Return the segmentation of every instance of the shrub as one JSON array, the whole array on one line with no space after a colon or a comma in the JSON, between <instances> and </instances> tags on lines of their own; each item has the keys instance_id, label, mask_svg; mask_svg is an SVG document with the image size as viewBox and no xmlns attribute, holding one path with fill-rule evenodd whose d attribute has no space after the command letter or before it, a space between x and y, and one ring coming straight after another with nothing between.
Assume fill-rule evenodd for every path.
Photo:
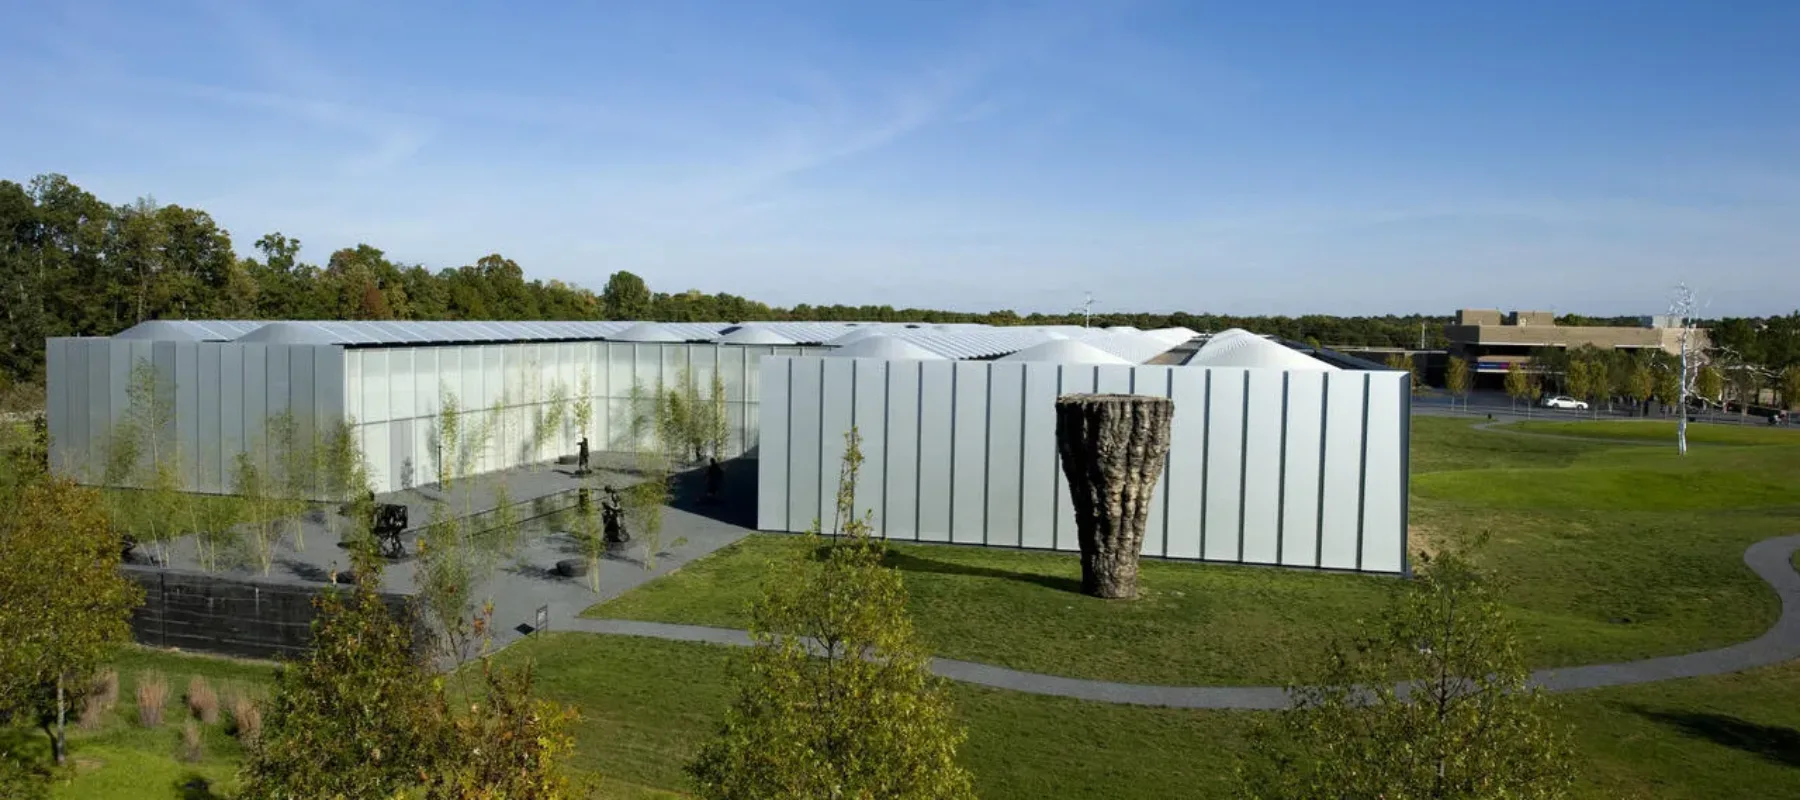
<instances>
[{"instance_id":1,"label":"shrub","mask_svg":"<svg viewBox=\"0 0 1800 800\"><path fill-rule=\"evenodd\" d=\"M208 725L217 724L219 717L220 702L216 691L203 677L195 676L190 679L187 690L186 702L193 715L203 723Z\"/></svg>"},{"instance_id":2,"label":"shrub","mask_svg":"<svg viewBox=\"0 0 1800 800\"><path fill-rule=\"evenodd\" d=\"M152 672L140 673L136 688L136 693L139 722L145 727L157 727L162 723L164 710L169 694L168 684L160 673Z\"/></svg>"},{"instance_id":3,"label":"shrub","mask_svg":"<svg viewBox=\"0 0 1800 800\"><path fill-rule=\"evenodd\" d=\"M120 683L118 672L108 667L97 674L91 694L98 697L102 706L106 710L110 710L116 706L119 697Z\"/></svg>"},{"instance_id":4,"label":"shrub","mask_svg":"<svg viewBox=\"0 0 1800 800\"><path fill-rule=\"evenodd\" d=\"M256 700L248 695L240 692L231 695L229 702L232 725L231 732L246 745L253 744L260 736L262 725L261 712Z\"/></svg>"},{"instance_id":5,"label":"shrub","mask_svg":"<svg viewBox=\"0 0 1800 800\"><path fill-rule=\"evenodd\" d=\"M203 756L201 729L194 719L188 719L184 723L177 755L179 760L190 763L199 761Z\"/></svg>"},{"instance_id":6,"label":"shrub","mask_svg":"<svg viewBox=\"0 0 1800 800\"><path fill-rule=\"evenodd\" d=\"M83 704L78 721L78 725L82 730L93 731L100 728L107 708L102 696L95 694L90 694L83 699Z\"/></svg>"}]
</instances>

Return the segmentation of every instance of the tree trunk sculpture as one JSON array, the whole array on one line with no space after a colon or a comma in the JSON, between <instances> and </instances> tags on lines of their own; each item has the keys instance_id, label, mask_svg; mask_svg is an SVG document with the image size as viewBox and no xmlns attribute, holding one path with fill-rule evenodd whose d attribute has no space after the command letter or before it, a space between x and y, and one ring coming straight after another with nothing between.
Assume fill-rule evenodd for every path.
<instances>
[{"instance_id":1,"label":"tree trunk sculpture","mask_svg":"<svg viewBox=\"0 0 1800 800\"><path fill-rule=\"evenodd\" d=\"M1082 552L1083 592L1102 598L1127 599L1136 597L1139 555L1149 506L1167 454L1174 406L1171 399L1130 395L1067 395L1056 400L1058 450L1074 507Z\"/></svg>"}]
</instances>

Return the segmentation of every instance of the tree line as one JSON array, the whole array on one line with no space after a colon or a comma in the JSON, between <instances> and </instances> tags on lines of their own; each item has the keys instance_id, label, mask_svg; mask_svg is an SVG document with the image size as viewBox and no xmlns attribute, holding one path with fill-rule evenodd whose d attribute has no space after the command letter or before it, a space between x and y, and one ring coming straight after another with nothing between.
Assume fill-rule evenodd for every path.
<instances>
[{"instance_id":1,"label":"tree line","mask_svg":"<svg viewBox=\"0 0 1800 800\"><path fill-rule=\"evenodd\" d=\"M377 247L362 242L333 251L321 265L300 261L301 241L275 231L258 237L243 257L239 243L205 211L142 198L118 206L99 199L59 174L44 174L22 183L0 179L0 382L35 382L43 376L43 339L58 336L106 336L153 319L536 320L652 319L661 321L766 320L1016 324L1083 324L1082 313L961 312L882 305L772 305L726 293L653 291L642 278L624 269L613 273L599 292L557 280L528 280L520 264L496 252L465 265L440 269L397 261ZM1093 324L1214 331L1230 327L1328 345L1396 347L1443 347L1446 316L1248 316L1179 312L1166 314L1110 312L1093 315ZM1800 314L1785 317L1721 320L1714 340L1765 366L1778 369L1800 360ZM1563 316L1562 325L1630 324L1630 319Z\"/></svg>"}]
</instances>

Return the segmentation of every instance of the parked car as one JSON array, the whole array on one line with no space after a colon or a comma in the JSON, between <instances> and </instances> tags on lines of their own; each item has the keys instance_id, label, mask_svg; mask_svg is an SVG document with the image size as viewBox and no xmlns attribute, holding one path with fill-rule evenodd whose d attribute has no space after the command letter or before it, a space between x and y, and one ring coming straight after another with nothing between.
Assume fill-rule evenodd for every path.
<instances>
[{"instance_id":1,"label":"parked car","mask_svg":"<svg viewBox=\"0 0 1800 800\"><path fill-rule=\"evenodd\" d=\"M1587 410L1589 407L1588 403L1568 396L1557 395L1544 397L1540 405L1547 408L1578 410Z\"/></svg>"}]
</instances>

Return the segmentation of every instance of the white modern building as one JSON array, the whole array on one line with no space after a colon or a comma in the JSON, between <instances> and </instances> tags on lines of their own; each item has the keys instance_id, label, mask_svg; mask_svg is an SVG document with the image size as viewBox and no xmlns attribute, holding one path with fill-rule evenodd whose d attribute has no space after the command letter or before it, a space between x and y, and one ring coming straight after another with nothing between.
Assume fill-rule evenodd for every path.
<instances>
[{"instance_id":1,"label":"white modern building","mask_svg":"<svg viewBox=\"0 0 1800 800\"><path fill-rule=\"evenodd\" d=\"M838 357L846 353L764 358L761 367L758 528L777 531L834 530L836 486L846 431L857 430L864 459L855 494L856 512L891 539L1078 551L1074 514L1055 443L1055 401L1060 395L1098 392L1166 396L1175 402L1170 451L1148 519L1143 554L1169 558L1385 573L1405 573L1410 398L1406 372L1341 369L1255 335L1234 330L1215 335L1180 365L1143 365L1159 349L1128 333L1038 344L993 361Z\"/></svg>"},{"instance_id":2,"label":"white modern building","mask_svg":"<svg viewBox=\"0 0 1800 800\"><path fill-rule=\"evenodd\" d=\"M595 450L628 450L632 395L690 377L701 388L720 383L731 428L725 455L758 458L758 527L799 532L829 514L844 431L859 429L867 459L856 498L884 536L1048 550L1074 547L1073 517L1055 454L1052 405L1059 394L1094 391L1156 394L1176 400L1173 442L1144 552L1156 556L1391 572L1404 572L1407 394L1400 373L1342 370L1242 330L1215 334L1196 350L1194 331L869 323L363 322L156 321L104 338L56 338L47 343L51 460L58 473L101 484L121 421L151 418L188 491L227 493L238 454L271 457L270 421L291 419L297 440L311 443L347 426L360 446L377 492L432 483L449 459L480 473L567 455L584 436ZM456 438L438 430L448 403L459 409ZM158 412L132 411L151 397ZM579 425L576 406L590 409Z\"/></svg>"}]
</instances>

